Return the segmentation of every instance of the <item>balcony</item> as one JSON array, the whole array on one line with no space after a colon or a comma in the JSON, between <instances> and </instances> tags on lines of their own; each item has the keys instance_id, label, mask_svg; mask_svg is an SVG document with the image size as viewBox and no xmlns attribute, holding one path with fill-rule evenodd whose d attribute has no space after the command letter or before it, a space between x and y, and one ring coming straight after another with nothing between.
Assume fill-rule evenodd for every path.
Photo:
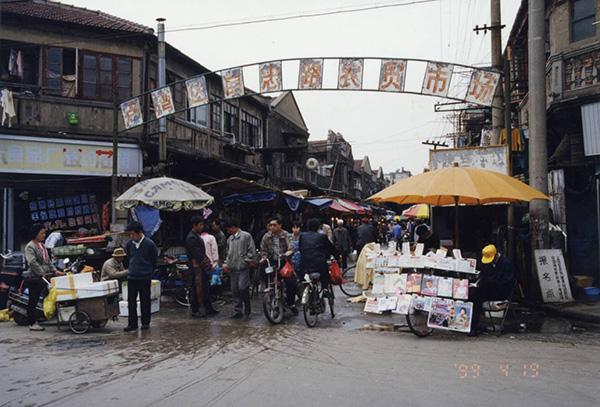
<instances>
[{"instance_id":1,"label":"balcony","mask_svg":"<svg viewBox=\"0 0 600 407\"><path fill-rule=\"evenodd\" d=\"M294 163L292 164L284 164L281 169L281 179L285 182L307 183L307 171L305 167L301 164Z\"/></svg>"}]
</instances>

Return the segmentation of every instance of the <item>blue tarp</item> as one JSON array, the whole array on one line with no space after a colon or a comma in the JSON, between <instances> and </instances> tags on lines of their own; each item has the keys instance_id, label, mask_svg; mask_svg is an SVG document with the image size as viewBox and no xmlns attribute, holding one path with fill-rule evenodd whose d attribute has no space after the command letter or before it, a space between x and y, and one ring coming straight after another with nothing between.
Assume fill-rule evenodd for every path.
<instances>
[{"instance_id":1,"label":"blue tarp","mask_svg":"<svg viewBox=\"0 0 600 407\"><path fill-rule=\"evenodd\" d=\"M158 209L146 206L136 206L132 211L133 218L137 221L142 224L145 234L150 237L154 235L159 229L162 222L160 216L160 212Z\"/></svg>"},{"instance_id":2,"label":"blue tarp","mask_svg":"<svg viewBox=\"0 0 600 407\"><path fill-rule=\"evenodd\" d=\"M242 194L234 194L224 198L223 202L226 206L236 202L241 203L245 203L266 202L274 200L277 196L277 192L273 191L269 191L267 192L262 192Z\"/></svg>"},{"instance_id":3,"label":"blue tarp","mask_svg":"<svg viewBox=\"0 0 600 407\"><path fill-rule=\"evenodd\" d=\"M324 206L328 204L332 201L332 199L326 198L316 198L312 199L307 199L306 202L318 207L320 207Z\"/></svg>"}]
</instances>

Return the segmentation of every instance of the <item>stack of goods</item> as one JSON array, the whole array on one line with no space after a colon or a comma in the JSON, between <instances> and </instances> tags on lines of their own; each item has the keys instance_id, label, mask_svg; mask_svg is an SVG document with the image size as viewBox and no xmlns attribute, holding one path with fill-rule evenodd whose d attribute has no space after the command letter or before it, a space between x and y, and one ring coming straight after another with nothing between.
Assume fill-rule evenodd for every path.
<instances>
[{"instance_id":1,"label":"stack of goods","mask_svg":"<svg viewBox=\"0 0 600 407\"><path fill-rule=\"evenodd\" d=\"M465 278L459 278L433 275L430 270L421 270L416 272L402 273L403 269L424 269L452 271L459 273L476 274L474 259L462 259L459 251L454 251L454 258L447 258L445 249L425 256L420 253L412 254L404 247L409 254L405 255L391 252L378 254L372 260L375 273L371 292L367 294L367 300L364 311L370 313L381 314L387 311L397 314L407 315L417 310L429 313L428 326L434 328L452 330L469 333L472 313L472 303L468 302L469 280ZM411 265L406 267L407 261ZM416 252L420 252L418 246Z\"/></svg>"},{"instance_id":2,"label":"stack of goods","mask_svg":"<svg viewBox=\"0 0 600 407\"><path fill-rule=\"evenodd\" d=\"M151 313L157 313L160 309L161 284L159 280L151 280ZM122 286L122 301L119 302L120 316L124 317L128 316L128 291L127 282L124 282ZM138 316L141 315L141 311L140 302L137 298L137 312Z\"/></svg>"},{"instance_id":3,"label":"stack of goods","mask_svg":"<svg viewBox=\"0 0 600 407\"><path fill-rule=\"evenodd\" d=\"M56 289L57 301L67 301L81 299L101 297L118 293L119 287L118 282L114 280L99 282L93 282L92 273L82 273L78 274L72 274L65 276L51 278L51 287Z\"/></svg>"},{"instance_id":4,"label":"stack of goods","mask_svg":"<svg viewBox=\"0 0 600 407\"><path fill-rule=\"evenodd\" d=\"M59 246L52 248L52 254L59 257L74 256L78 256L84 254L86 250L86 246L82 244L76 245L69 245Z\"/></svg>"}]
</instances>

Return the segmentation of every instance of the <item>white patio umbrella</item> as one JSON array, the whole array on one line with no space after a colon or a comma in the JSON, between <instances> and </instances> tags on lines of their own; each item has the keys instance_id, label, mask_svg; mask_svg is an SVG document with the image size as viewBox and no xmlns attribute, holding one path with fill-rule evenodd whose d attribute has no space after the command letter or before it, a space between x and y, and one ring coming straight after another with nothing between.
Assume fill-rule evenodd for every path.
<instances>
[{"instance_id":1,"label":"white patio umbrella","mask_svg":"<svg viewBox=\"0 0 600 407\"><path fill-rule=\"evenodd\" d=\"M140 205L146 205L161 210L169 211L192 210L199 210L209 205L214 201L213 197L205 192L200 188L181 180L165 177L158 177L139 182L130 188L116 199L115 205L117 209L128 209Z\"/></svg>"}]
</instances>

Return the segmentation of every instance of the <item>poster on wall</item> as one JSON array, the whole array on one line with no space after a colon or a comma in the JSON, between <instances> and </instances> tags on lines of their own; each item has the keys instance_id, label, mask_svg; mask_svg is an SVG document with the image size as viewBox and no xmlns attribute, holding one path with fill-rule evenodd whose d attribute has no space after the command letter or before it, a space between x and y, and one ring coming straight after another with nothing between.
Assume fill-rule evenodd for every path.
<instances>
[{"instance_id":1,"label":"poster on wall","mask_svg":"<svg viewBox=\"0 0 600 407\"><path fill-rule=\"evenodd\" d=\"M260 87L261 93L272 92L277 92L282 90L282 65L281 61L274 61L265 63L259 65Z\"/></svg>"},{"instance_id":2,"label":"poster on wall","mask_svg":"<svg viewBox=\"0 0 600 407\"><path fill-rule=\"evenodd\" d=\"M188 107L190 108L199 106L207 104L209 102L209 98L206 80L206 76L198 76L200 77L191 78L185 82L186 86L188 101Z\"/></svg>"},{"instance_id":3,"label":"poster on wall","mask_svg":"<svg viewBox=\"0 0 600 407\"><path fill-rule=\"evenodd\" d=\"M167 86L156 90L151 93L151 95L155 112L156 118L160 118L175 112L175 108L170 87Z\"/></svg>"},{"instance_id":4,"label":"poster on wall","mask_svg":"<svg viewBox=\"0 0 600 407\"><path fill-rule=\"evenodd\" d=\"M558 249L547 249L545 250L535 250L534 255L538 278L544 303L561 303L572 302L573 300L562 250Z\"/></svg>"},{"instance_id":5,"label":"poster on wall","mask_svg":"<svg viewBox=\"0 0 600 407\"><path fill-rule=\"evenodd\" d=\"M364 59L356 59L350 58L348 59L339 59L338 85L338 89L353 90L357 90L362 89L363 73L363 69Z\"/></svg>"}]
</instances>

